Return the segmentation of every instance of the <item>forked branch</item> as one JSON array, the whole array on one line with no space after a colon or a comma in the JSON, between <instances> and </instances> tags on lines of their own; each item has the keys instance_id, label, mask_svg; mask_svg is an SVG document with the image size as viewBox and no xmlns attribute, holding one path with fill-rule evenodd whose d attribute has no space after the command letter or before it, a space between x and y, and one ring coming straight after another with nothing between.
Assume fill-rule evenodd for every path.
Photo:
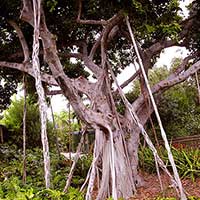
<instances>
[{"instance_id":1,"label":"forked branch","mask_svg":"<svg viewBox=\"0 0 200 200\"><path fill-rule=\"evenodd\" d=\"M76 19L77 23L83 24L96 25L106 25L107 23L107 21L103 20L85 20L81 19L82 5L82 0L79 0L79 5L78 12L77 21Z\"/></svg>"}]
</instances>

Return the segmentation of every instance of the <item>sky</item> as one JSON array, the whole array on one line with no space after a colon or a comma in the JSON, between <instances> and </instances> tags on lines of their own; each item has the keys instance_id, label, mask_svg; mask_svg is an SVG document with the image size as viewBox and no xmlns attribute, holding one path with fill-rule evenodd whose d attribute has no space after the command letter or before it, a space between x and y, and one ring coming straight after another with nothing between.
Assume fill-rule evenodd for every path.
<instances>
[{"instance_id":1,"label":"sky","mask_svg":"<svg viewBox=\"0 0 200 200\"><path fill-rule=\"evenodd\" d=\"M181 47L171 47L166 49L160 54L160 58L157 61L155 65L157 67L165 65L169 67L171 64L173 58L175 57L182 58L186 57L187 53L188 53L186 49ZM53 109L54 112L58 113L64 110L68 110L66 98L61 95L54 95L51 100ZM122 73L118 75L117 79L120 84L124 82L123 81L128 79L133 73L133 65L131 65L127 67L126 68ZM181 6L183 11L184 16L187 17L188 14L187 10L185 6L192 2L192 0L186 0L181 2ZM130 85L123 90L126 92L131 89L131 84L128 84ZM48 118L51 119L51 111L52 110L48 109ZM20 96L23 95L21 91L20 94L21 92Z\"/></svg>"}]
</instances>

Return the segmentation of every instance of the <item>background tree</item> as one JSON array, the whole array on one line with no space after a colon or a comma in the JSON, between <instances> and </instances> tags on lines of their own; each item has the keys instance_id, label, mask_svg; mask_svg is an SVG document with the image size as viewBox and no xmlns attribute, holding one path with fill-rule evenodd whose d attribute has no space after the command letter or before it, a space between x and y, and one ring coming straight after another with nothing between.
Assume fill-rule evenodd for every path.
<instances>
[{"instance_id":1,"label":"background tree","mask_svg":"<svg viewBox=\"0 0 200 200\"><path fill-rule=\"evenodd\" d=\"M199 112L198 95L196 83L194 75L180 84L175 86L164 92L160 98L159 103L159 109L162 121L166 130L167 135L169 139L180 136L194 135L199 133ZM166 67L159 67L149 71L149 80L151 85L154 85L167 77L170 73L174 71L180 63L182 59L178 59L173 59L170 69ZM139 83L137 80L133 85L133 89L127 93L127 97L130 102L135 102L134 101L141 93ZM160 135L160 131L154 114L153 113L152 117L155 128L159 139L161 139ZM149 131L149 133L153 134L152 126L149 120L146 125ZM154 139L154 137L151 138Z\"/></svg>"},{"instance_id":2,"label":"background tree","mask_svg":"<svg viewBox=\"0 0 200 200\"><path fill-rule=\"evenodd\" d=\"M22 147L23 139L23 110L24 100L23 98L19 99L15 98L12 102L9 108L5 111L4 112L4 116L1 122L3 124L8 128L9 132L9 137L8 139L9 143L14 143L17 145ZM27 148L31 148L41 146L40 127L39 112L37 103L33 103L30 97L28 97L27 100L27 122L26 127L27 137L26 141L27 143ZM52 128L52 123L49 122L48 126L48 130L50 138L50 142L53 147L54 144Z\"/></svg>"}]
</instances>

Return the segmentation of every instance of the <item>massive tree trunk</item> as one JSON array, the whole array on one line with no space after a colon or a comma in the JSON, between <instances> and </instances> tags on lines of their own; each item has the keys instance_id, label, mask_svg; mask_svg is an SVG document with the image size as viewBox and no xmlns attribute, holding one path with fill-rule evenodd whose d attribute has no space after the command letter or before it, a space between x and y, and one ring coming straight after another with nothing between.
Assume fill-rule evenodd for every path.
<instances>
[{"instance_id":1,"label":"massive tree trunk","mask_svg":"<svg viewBox=\"0 0 200 200\"><path fill-rule=\"evenodd\" d=\"M94 159L90 176L89 185L86 197L87 200L92 199L92 190L96 181L98 189L97 200L105 199L110 196L113 196L115 200L120 197L126 198L133 196L135 190L136 192L134 179L132 173L130 162L127 151L125 142L122 135L125 134L121 130L117 130L110 132L103 132L98 127L96 131L95 140Z\"/></svg>"}]
</instances>

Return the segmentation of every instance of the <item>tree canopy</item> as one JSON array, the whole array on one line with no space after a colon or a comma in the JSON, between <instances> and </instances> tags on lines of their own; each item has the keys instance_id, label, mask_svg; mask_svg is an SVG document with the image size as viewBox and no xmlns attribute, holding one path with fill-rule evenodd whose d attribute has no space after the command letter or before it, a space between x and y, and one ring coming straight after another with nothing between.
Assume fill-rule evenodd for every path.
<instances>
[{"instance_id":1,"label":"tree canopy","mask_svg":"<svg viewBox=\"0 0 200 200\"><path fill-rule=\"evenodd\" d=\"M126 15L128 14L131 21L131 24L134 28L138 43L141 48L143 60L147 63L147 68L151 68L155 62L157 57L162 50L164 48L176 45L180 46L184 46L193 53L199 51L200 43L200 38L198 29L199 25L199 5L198 1L194 1L190 6L190 16L186 19L181 15L182 11L178 0L164 1L128 1L130 0L122 1L92 1L90 0L82 2L80 14L79 1L72 0L65 2L57 0L47 0L43 2L46 18L47 25L49 29L53 34L56 40L57 49L59 53L59 56L65 72L71 77L69 78L78 77L84 73L84 65L81 64L82 57L85 50L94 58L96 63L100 63L100 52L99 47L95 49L93 45L98 37L101 33L102 29L101 25L107 20L117 13L121 11ZM0 38L1 42L0 51L0 61L22 62L24 57L20 42L15 29L14 30L10 21L15 20L22 31L27 43L29 49L31 50L33 29L30 26L19 19L22 6L22 2L9 0L10 1L3 0L0 9L1 16L0 17ZM108 38L107 51L108 57L116 73L125 68L133 59L129 51L130 47L128 34L126 26L123 20L120 20L118 24L112 30ZM9 98L16 90L16 84L21 80L20 72L7 69L1 69L1 78L6 84L1 88L2 104L7 106L9 102ZM49 72L48 66L43 60L41 51L41 61L44 64L41 70ZM75 57L78 61L72 64L70 58ZM79 14L80 19L76 20Z\"/></svg>"}]
</instances>

